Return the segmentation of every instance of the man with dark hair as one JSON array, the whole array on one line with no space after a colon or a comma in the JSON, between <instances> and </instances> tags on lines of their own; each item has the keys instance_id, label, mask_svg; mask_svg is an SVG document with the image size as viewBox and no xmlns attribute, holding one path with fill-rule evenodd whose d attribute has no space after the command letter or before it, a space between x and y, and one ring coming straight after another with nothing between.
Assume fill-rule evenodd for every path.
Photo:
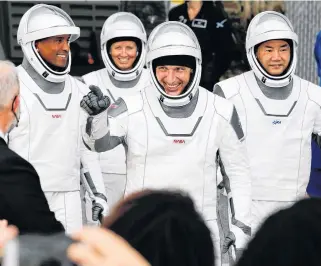
<instances>
[{"instance_id":1,"label":"man with dark hair","mask_svg":"<svg viewBox=\"0 0 321 266\"><path fill-rule=\"evenodd\" d=\"M201 215L197 211L192 199L187 194L177 191L155 190L148 190L129 195L125 200L119 203L113 211L110 216L105 219L104 226L122 237L138 251L154 266L172 266L176 265L193 266L213 266L215 254L213 252L214 249L210 231Z\"/></svg>"},{"instance_id":2,"label":"man with dark hair","mask_svg":"<svg viewBox=\"0 0 321 266\"><path fill-rule=\"evenodd\" d=\"M296 203L290 208L279 211L268 218L263 224L245 250L237 265L238 266L315 266L321 265L321 256L320 252L321 246L321 228L320 224L321 218L321 199L306 199Z\"/></svg>"}]
</instances>

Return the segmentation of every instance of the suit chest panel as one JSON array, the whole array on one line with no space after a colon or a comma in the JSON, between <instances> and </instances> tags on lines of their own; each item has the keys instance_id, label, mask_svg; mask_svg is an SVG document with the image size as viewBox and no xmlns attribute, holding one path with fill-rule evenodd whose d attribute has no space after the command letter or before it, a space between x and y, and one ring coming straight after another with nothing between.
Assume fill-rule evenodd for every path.
<instances>
[{"instance_id":1,"label":"suit chest panel","mask_svg":"<svg viewBox=\"0 0 321 266\"><path fill-rule=\"evenodd\" d=\"M27 110L21 110L21 112L28 112L29 122L29 131L31 137L37 140L37 143L43 143L44 146L50 147L54 150L61 149L66 149L66 147L70 147L73 151L78 148L79 136L79 116L80 112L79 101L79 93L76 88L77 87L71 85L71 79L66 84L63 93L59 94L48 94L44 92L35 84L30 84L28 89L25 85L21 87L21 94L27 106ZM38 149L42 149L41 145L33 148ZM76 147L71 144L76 143Z\"/></svg>"},{"instance_id":2,"label":"suit chest panel","mask_svg":"<svg viewBox=\"0 0 321 266\"><path fill-rule=\"evenodd\" d=\"M131 118L129 135L134 136L134 140L129 141L130 149L134 156L140 156L147 155L147 162L151 162L151 164L167 163L186 166L189 163L196 164L201 163L203 165L207 155L215 159L214 146L218 145L218 139L217 132L213 128L217 129L218 117L214 120L213 102L207 102L206 95L200 95L199 103L191 116L187 118L171 118L164 112L156 98L149 97L150 100L144 99L144 104L143 111L133 115Z\"/></svg>"},{"instance_id":3,"label":"suit chest panel","mask_svg":"<svg viewBox=\"0 0 321 266\"><path fill-rule=\"evenodd\" d=\"M301 84L299 79L294 80L294 86L290 96L284 100L275 100L267 98L262 92L259 92L260 89L253 79L246 80L238 79L241 86L239 95L235 96L234 102L237 108L246 136L246 141L250 158L252 158L252 164L255 163L253 170L262 171L262 165L267 166L271 174L277 172L281 174L286 169L289 171L293 170L293 173L297 174L297 170L298 164L304 151L302 148L310 141L315 117L315 107L309 103L307 92L307 88ZM270 158L274 158L273 161L283 163L273 163ZM282 178L285 178L282 174Z\"/></svg>"},{"instance_id":4,"label":"suit chest panel","mask_svg":"<svg viewBox=\"0 0 321 266\"><path fill-rule=\"evenodd\" d=\"M127 165L127 173L126 194L143 188L166 189L181 189L189 193L193 198L199 210L203 210L209 207L208 200L216 201L216 165L215 160L218 147L222 137L219 131L221 121L221 117L215 113L213 102L214 98L207 100L204 94L199 98L199 103L191 117L175 119L169 117L165 114L158 101L151 102L147 101L146 97L143 97L144 103L142 111L130 115L127 139L128 148ZM158 99L156 98L149 97L149 99ZM215 211L210 214L215 215Z\"/></svg>"}]
</instances>

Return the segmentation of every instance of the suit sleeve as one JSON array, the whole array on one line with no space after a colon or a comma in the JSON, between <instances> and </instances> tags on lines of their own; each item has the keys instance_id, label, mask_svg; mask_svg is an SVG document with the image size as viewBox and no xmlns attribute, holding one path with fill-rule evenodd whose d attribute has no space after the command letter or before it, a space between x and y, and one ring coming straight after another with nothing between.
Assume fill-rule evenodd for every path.
<instances>
[{"instance_id":1,"label":"suit sleeve","mask_svg":"<svg viewBox=\"0 0 321 266\"><path fill-rule=\"evenodd\" d=\"M103 201L107 202L106 192L105 188L101 169L99 159L98 153L87 149L83 141L82 140L80 144L81 160L81 179L91 199L93 200L97 197L102 199ZM81 116L82 114L81 122L85 121L85 113L81 109ZM81 123L80 125L81 129L83 126Z\"/></svg>"},{"instance_id":2,"label":"suit sleeve","mask_svg":"<svg viewBox=\"0 0 321 266\"><path fill-rule=\"evenodd\" d=\"M95 116L90 116L86 118L85 126L83 128L82 133L83 141L87 149L98 152L104 152L110 150L114 148L120 144L125 144L126 140L128 120L128 112L127 107L125 101L120 97L116 102L111 105L107 110Z\"/></svg>"},{"instance_id":3,"label":"suit sleeve","mask_svg":"<svg viewBox=\"0 0 321 266\"><path fill-rule=\"evenodd\" d=\"M1 179L1 201L6 204L9 213L9 217L2 217L8 220L9 223L17 226L21 234L28 233L39 233L46 234L60 232L64 231L62 224L56 220L54 213L50 211L49 206L41 187L39 177L32 165L17 155L17 156L12 159L7 159L1 167L1 171L0 175Z\"/></svg>"},{"instance_id":4,"label":"suit sleeve","mask_svg":"<svg viewBox=\"0 0 321 266\"><path fill-rule=\"evenodd\" d=\"M220 165L223 177L224 185L228 195L230 205L231 217L231 230L234 234L236 240L235 244L237 249L243 249L248 241L251 234L250 221L251 213L250 209L251 203L251 179L249 161L244 140L244 136L235 107L229 122L224 120L225 128L224 134L219 149L220 160Z\"/></svg>"}]
</instances>

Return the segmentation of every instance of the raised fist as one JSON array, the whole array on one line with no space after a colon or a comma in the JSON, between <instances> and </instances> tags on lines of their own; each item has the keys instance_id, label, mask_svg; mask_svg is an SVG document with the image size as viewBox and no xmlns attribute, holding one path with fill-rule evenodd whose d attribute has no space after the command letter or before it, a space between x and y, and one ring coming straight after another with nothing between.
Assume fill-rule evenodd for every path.
<instances>
[{"instance_id":1,"label":"raised fist","mask_svg":"<svg viewBox=\"0 0 321 266\"><path fill-rule=\"evenodd\" d=\"M89 89L91 90L88 94L84 96L80 103L80 106L90 115L96 115L106 110L109 106L111 102L108 96L104 96L102 92L99 87L90 84Z\"/></svg>"}]
</instances>

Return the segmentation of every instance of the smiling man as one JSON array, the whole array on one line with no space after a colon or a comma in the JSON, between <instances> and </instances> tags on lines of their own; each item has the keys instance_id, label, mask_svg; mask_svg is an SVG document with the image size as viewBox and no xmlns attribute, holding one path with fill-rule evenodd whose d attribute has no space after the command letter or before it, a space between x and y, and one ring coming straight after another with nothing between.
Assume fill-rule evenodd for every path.
<instances>
[{"instance_id":1,"label":"smiling man","mask_svg":"<svg viewBox=\"0 0 321 266\"><path fill-rule=\"evenodd\" d=\"M81 117L85 114L78 105L82 97L89 91L88 87L68 74L71 66L70 43L79 37L80 31L75 25L69 15L59 8L50 5L38 4L29 9L23 16L20 22L17 34L17 39L22 48L24 56L23 63L17 68L21 87L21 114L19 126L14 128L8 135L9 147L33 165L39 175L41 186L49 204L50 209L54 212L56 217L63 225L68 234L82 227L82 213L80 195L80 169L82 164L87 178L83 179L84 183L95 184L94 207L97 221L99 212L106 214L107 206L104 186L97 155L89 152L84 147L80 137ZM95 180L88 180L91 176Z\"/></svg>"},{"instance_id":2,"label":"smiling man","mask_svg":"<svg viewBox=\"0 0 321 266\"><path fill-rule=\"evenodd\" d=\"M250 160L253 180L252 217L252 226L254 233L260 225L271 213L283 208L306 196L306 190L310 174L311 160L311 133L321 135L321 89L315 85L294 75L297 62L297 55L298 37L287 17L277 12L268 11L260 13L254 17L249 26L247 32L246 44L247 58L253 70L221 82L215 86L214 93L224 97L234 103L241 120L246 137L246 142Z\"/></svg>"},{"instance_id":3,"label":"smiling man","mask_svg":"<svg viewBox=\"0 0 321 266\"><path fill-rule=\"evenodd\" d=\"M282 74L286 70L289 65L291 58L291 50L290 46L291 42L287 40L271 40L264 42L256 47L255 46L256 52L256 56L259 62L262 66L270 75L274 76L278 76Z\"/></svg>"},{"instance_id":4,"label":"smiling man","mask_svg":"<svg viewBox=\"0 0 321 266\"><path fill-rule=\"evenodd\" d=\"M154 69L157 80L164 90L167 95L172 96L178 96L183 94L185 88L187 88L192 76L195 69L195 60L193 57L185 55L179 55L175 56L167 56L158 58L154 60Z\"/></svg>"},{"instance_id":5,"label":"smiling man","mask_svg":"<svg viewBox=\"0 0 321 266\"><path fill-rule=\"evenodd\" d=\"M69 48L69 43L70 35L59 35L57 36L49 37L41 40L35 41L35 46L37 50L40 55L45 61L48 66L59 71L63 71L66 67L68 63L70 47Z\"/></svg>"},{"instance_id":6,"label":"smiling man","mask_svg":"<svg viewBox=\"0 0 321 266\"><path fill-rule=\"evenodd\" d=\"M127 179L125 190L126 194L146 188L158 188L181 189L191 194L199 211L203 213L208 225L214 233L214 244L216 248L217 265L220 265L220 243L217 218L217 188L218 182L216 176L217 163L216 156L219 151L228 176L226 180L230 183L235 205L232 209L233 215L231 234L223 240L227 248L231 246L242 249L246 243L251 231L248 225L250 213L251 193L251 182L249 167L244 143L243 132L239 122L238 116L232 104L199 86L202 65L201 50L196 36L189 27L179 22L166 22L157 26L152 32L148 40L147 67L151 77L151 81L141 92L131 96L120 98L106 110L109 105L110 101L97 87L91 87L92 91L82 99L81 106L91 115L87 120L86 130L82 133L84 141L89 149L99 152L104 152L122 144L126 147Z\"/></svg>"}]
</instances>

